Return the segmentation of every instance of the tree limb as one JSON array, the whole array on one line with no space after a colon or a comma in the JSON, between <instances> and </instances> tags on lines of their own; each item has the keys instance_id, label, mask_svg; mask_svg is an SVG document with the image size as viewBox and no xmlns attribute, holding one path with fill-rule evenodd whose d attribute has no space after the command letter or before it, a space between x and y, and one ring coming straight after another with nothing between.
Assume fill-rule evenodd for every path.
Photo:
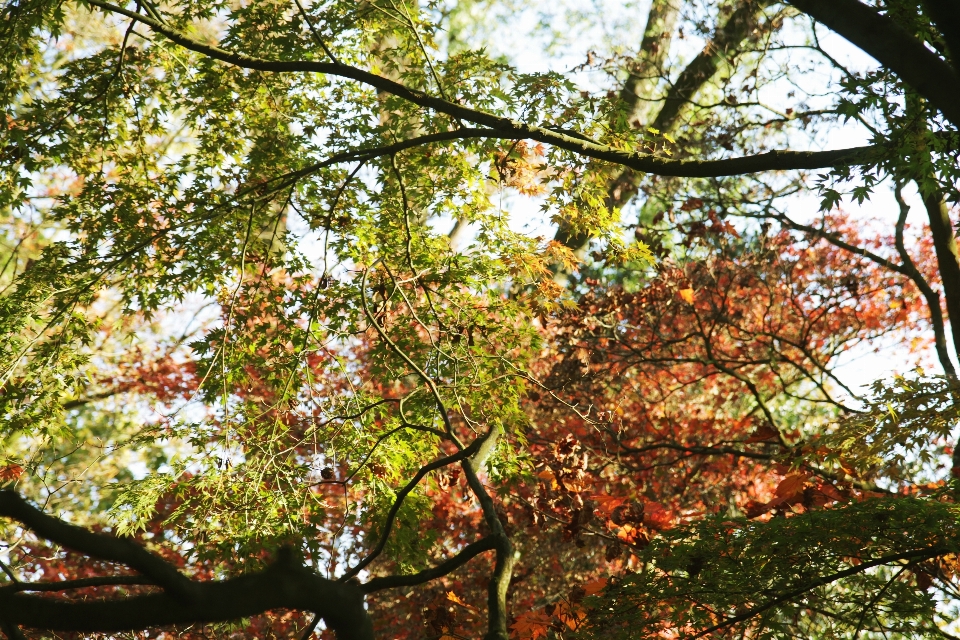
<instances>
[{"instance_id":1,"label":"tree limb","mask_svg":"<svg viewBox=\"0 0 960 640\"><path fill-rule=\"evenodd\" d=\"M384 526L376 546L367 556L356 565L345 573L339 580L343 582L355 576L375 559L384 549L395 520L405 498L429 472L466 459L478 450L485 438L478 438L467 447L452 455L443 457L421 467L412 479L398 492L385 520Z\"/></svg>"},{"instance_id":2,"label":"tree limb","mask_svg":"<svg viewBox=\"0 0 960 640\"><path fill-rule=\"evenodd\" d=\"M535 140L594 159L628 167L640 172L673 177L714 177L779 170L818 169L830 166L871 163L883 147L871 146L820 152L774 151L746 157L720 160L672 160L651 154L626 152L591 140L579 134L565 133L460 105L405 86L382 76L344 64L304 60L288 61L263 59L229 51L197 41L147 16L98 0L88 0L91 5L138 20L182 47L228 64L248 69L279 73L321 73L355 80L417 105L495 130L482 136L475 131L455 131L431 134L438 139L460 139L470 137L494 137ZM412 139L409 146L417 146Z\"/></svg>"},{"instance_id":3,"label":"tree limb","mask_svg":"<svg viewBox=\"0 0 960 640\"><path fill-rule=\"evenodd\" d=\"M956 380L957 375L947 347L944 319L939 295L930 285L916 266L906 248L904 241L904 229L909 211L909 207L902 196L902 184L897 184L895 191L895 197L899 205L900 213L896 226L895 237L895 243L903 265L905 274L911 279L924 297L929 311L931 324L934 331L935 347L938 357L945 374L952 380Z\"/></svg>"},{"instance_id":4,"label":"tree limb","mask_svg":"<svg viewBox=\"0 0 960 640\"><path fill-rule=\"evenodd\" d=\"M154 581L166 591L179 598L189 599L193 597L194 583L157 555L152 554L133 540L93 532L46 514L29 504L18 493L8 490L0 490L0 515L16 520L40 537L89 556L128 566Z\"/></svg>"},{"instance_id":5,"label":"tree limb","mask_svg":"<svg viewBox=\"0 0 960 640\"><path fill-rule=\"evenodd\" d=\"M51 591L50 583L27 585L16 583L0 590L0 619L5 633L17 637L19 626L42 630L86 633L127 631L175 625L230 621L281 608L315 611L336 634L339 640L373 640L373 627L363 605L363 591L356 585L328 580L297 561L289 548L282 549L276 561L265 570L221 581L194 581L179 573L174 566L129 540L87 530L43 513L12 491L4 490L0 492L0 515L15 519L40 537L97 558L123 564L142 572L168 592L111 599L77 601L22 594L27 590ZM58 590L105 583L103 577L54 583ZM145 579L134 576L118 576L108 580L113 584L139 579L142 584Z\"/></svg>"},{"instance_id":6,"label":"tree limb","mask_svg":"<svg viewBox=\"0 0 960 640\"><path fill-rule=\"evenodd\" d=\"M896 74L943 113L954 125L960 127L960 76L954 68L912 35L891 17L879 13L871 7L856 0L787 0L791 5L811 16L861 49ZM933 4L952 4L941 0L934 0Z\"/></svg>"},{"instance_id":7,"label":"tree limb","mask_svg":"<svg viewBox=\"0 0 960 640\"><path fill-rule=\"evenodd\" d=\"M408 586L415 586L446 575L467 563L478 555L486 551L494 549L496 541L493 536L489 536L468 545L454 556L434 567L409 575L397 575L374 578L359 587L366 593L371 593L386 589Z\"/></svg>"}]
</instances>

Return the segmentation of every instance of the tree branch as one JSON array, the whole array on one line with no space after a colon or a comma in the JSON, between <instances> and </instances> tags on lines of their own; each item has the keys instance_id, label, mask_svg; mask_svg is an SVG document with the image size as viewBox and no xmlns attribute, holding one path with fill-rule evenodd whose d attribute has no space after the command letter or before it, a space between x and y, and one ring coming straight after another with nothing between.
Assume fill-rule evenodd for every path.
<instances>
[{"instance_id":1,"label":"tree branch","mask_svg":"<svg viewBox=\"0 0 960 640\"><path fill-rule=\"evenodd\" d=\"M960 257L949 214L949 209L940 192L924 193L923 180L917 178L916 183L921 195L927 213L937 259L938 268L947 308L954 344L954 351L960 358Z\"/></svg>"},{"instance_id":2,"label":"tree branch","mask_svg":"<svg viewBox=\"0 0 960 640\"><path fill-rule=\"evenodd\" d=\"M335 632L340 640L373 640L372 625L363 608L363 593L354 585L337 583L326 579L301 566L280 562L264 571L223 581L194 583L193 596L185 601L162 593L111 600L71 601L19 594L0 594L0 617L9 624L51 631L96 632L115 632L184 624L197 624L235 620L259 614L272 609L287 608L316 611Z\"/></svg>"},{"instance_id":3,"label":"tree branch","mask_svg":"<svg viewBox=\"0 0 960 640\"><path fill-rule=\"evenodd\" d=\"M495 504L478 477L472 460L466 459L461 462L468 484L480 503L486 525L491 528L496 556L494 570L488 585L488 630L483 640L508 640L509 636L507 629L508 616L507 607L507 595L514 565L517 559L513 545L496 512ZM492 428L483 440L493 437L496 432Z\"/></svg>"},{"instance_id":4,"label":"tree branch","mask_svg":"<svg viewBox=\"0 0 960 640\"><path fill-rule=\"evenodd\" d=\"M786 0L793 6L814 18L858 47L895 73L905 82L934 105L956 126L960 127L960 77L955 69L902 27L892 18L881 14L871 7L856 0ZM933 4L950 4L941 0L934 0Z\"/></svg>"},{"instance_id":5,"label":"tree branch","mask_svg":"<svg viewBox=\"0 0 960 640\"><path fill-rule=\"evenodd\" d=\"M595 142L579 134L558 132L554 129L534 125L463 106L407 87L402 84L364 70L344 64L305 60L291 61L267 60L229 51L197 41L147 16L98 0L88 0L91 5L138 20L182 47L228 64L248 69L279 73L321 73L355 80L423 107L495 130L481 134L477 130L455 131L432 134L437 139L461 139L471 137L493 137L535 140L591 158L631 168L639 172L678 177L715 177L768 171L814 169L851 164L866 164L875 160L882 146L871 146L820 152L774 151L747 157L707 161L685 160L671 160L650 154L624 152L613 147ZM411 147L425 142L414 140L397 143Z\"/></svg>"},{"instance_id":6,"label":"tree branch","mask_svg":"<svg viewBox=\"0 0 960 640\"><path fill-rule=\"evenodd\" d=\"M446 575L467 563L478 555L486 551L493 550L496 542L494 536L488 536L480 540L469 544L457 554L433 568L427 569L411 575L397 575L374 578L359 587L365 593L371 593L386 589L408 586L415 586Z\"/></svg>"},{"instance_id":7,"label":"tree branch","mask_svg":"<svg viewBox=\"0 0 960 640\"><path fill-rule=\"evenodd\" d=\"M895 237L895 243L904 268L904 272L914 283L924 297L929 311L931 324L934 331L935 343L935 349L944 372L951 380L956 380L956 372L947 348L944 319L939 295L930 285L916 266L906 248L904 241L904 229L909 211L909 207L902 195L902 184L897 183L895 190L895 197L899 205L900 213L896 226Z\"/></svg>"},{"instance_id":8,"label":"tree branch","mask_svg":"<svg viewBox=\"0 0 960 640\"><path fill-rule=\"evenodd\" d=\"M387 542L395 520L405 498L429 472L466 459L478 450L485 438L478 438L467 447L452 455L443 457L421 467L415 475L397 494L386 517L383 530L375 547L365 558L338 579L342 582L355 576L381 554Z\"/></svg>"},{"instance_id":9,"label":"tree branch","mask_svg":"<svg viewBox=\"0 0 960 640\"><path fill-rule=\"evenodd\" d=\"M142 572L169 592L110 599L78 601L22 594L22 591L50 591L111 584L149 583L137 575L86 579L29 585L16 583L0 589L0 619L5 634L18 637L18 626L42 630L86 633L131 631L173 625L217 622L235 620L280 608L296 609L316 612L336 634L339 640L373 640L372 624L364 608L362 591L357 585L340 583L319 576L296 560L292 549L283 548L276 561L265 570L221 581L194 581L179 573L173 565L140 547L134 541L86 530L40 512L11 490L0 491L0 514L15 519L40 537L97 558L123 564Z\"/></svg>"},{"instance_id":10,"label":"tree branch","mask_svg":"<svg viewBox=\"0 0 960 640\"><path fill-rule=\"evenodd\" d=\"M16 520L40 537L89 556L125 565L139 572L176 597L184 599L192 598L195 584L160 557L149 552L133 540L92 532L84 528L70 524L46 514L29 504L16 491L0 490L0 515Z\"/></svg>"}]
</instances>

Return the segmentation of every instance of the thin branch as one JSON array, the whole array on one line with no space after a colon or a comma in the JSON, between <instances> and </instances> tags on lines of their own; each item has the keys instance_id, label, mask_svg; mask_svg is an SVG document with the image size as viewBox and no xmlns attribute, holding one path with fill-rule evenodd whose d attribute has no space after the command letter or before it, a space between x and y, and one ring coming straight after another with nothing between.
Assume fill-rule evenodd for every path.
<instances>
[{"instance_id":1,"label":"thin branch","mask_svg":"<svg viewBox=\"0 0 960 640\"><path fill-rule=\"evenodd\" d=\"M365 593L371 593L386 589L418 585L449 574L458 568L466 564L479 554L494 549L496 541L493 536L487 536L481 540L471 543L454 556L434 567L409 575L397 575L374 578L360 586Z\"/></svg>"},{"instance_id":2,"label":"thin branch","mask_svg":"<svg viewBox=\"0 0 960 640\"><path fill-rule=\"evenodd\" d=\"M909 559L916 560L932 558L949 552L948 549L934 547L926 549L910 551L874 559L835 573L812 581L803 587L796 589L736 616L730 617L720 623L711 626L691 636L691 640L706 636L716 631L750 619L772 608L789 601L814 589L863 572L871 568Z\"/></svg>"},{"instance_id":3,"label":"thin branch","mask_svg":"<svg viewBox=\"0 0 960 640\"><path fill-rule=\"evenodd\" d=\"M940 363L949 379L956 381L957 374L947 348L945 324L939 295L930 285L916 266L906 248L904 240L904 229L909 211L909 207L902 195L902 184L898 183L895 188L895 197L900 209L900 214L896 225L895 240L896 247L901 259L906 274L914 283L923 295L928 307L935 338L935 347Z\"/></svg>"},{"instance_id":4,"label":"thin branch","mask_svg":"<svg viewBox=\"0 0 960 640\"><path fill-rule=\"evenodd\" d=\"M488 137L535 140L588 157L628 167L640 172L679 177L711 177L768 171L816 169L841 165L869 164L877 160L886 147L878 145L820 152L773 151L746 157L707 161L689 160L671 160L651 154L626 152L579 136L564 133L449 102L376 74L348 65L305 60L288 61L263 59L205 44L171 28L155 19L100 0L89 0L91 5L138 20L182 47L209 57L241 68L280 73L320 73L352 79L417 105L495 130L487 135L463 135L461 131L449 132L450 139L472 137Z\"/></svg>"},{"instance_id":5,"label":"thin branch","mask_svg":"<svg viewBox=\"0 0 960 640\"><path fill-rule=\"evenodd\" d=\"M312 620L304 630L300 637L300 640L308 640L313 634L321 618L318 614L315 614Z\"/></svg>"},{"instance_id":6,"label":"thin branch","mask_svg":"<svg viewBox=\"0 0 960 640\"><path fill-rule=\"evenodd\" d=\"M814 18L843 37L891 70L939 109L955 126L960 126L960 77L953 67L928 48L891 16L881 14L875 9L857 0L786 0L793 6Z\"/></svg>"},{"instance_id":7,"label":"thin branch","mask_svg":"<svg viewBox=\"0 0 960 640\"><path fill-rule=\"evenodd\" d=\"M318 44L334 64L342 64L327 46L307 13L299 0L294 0L295 3L300 13L307 25L312 35Z\"/></svg>"},{"instance_id":8,"label":"thin branch","mask_svg":"<svg viewBox=\"0 0 960 640\"><path fill-rule=\"evenodd\" d=\"M114 576L94 577L53 582L19 583L0 587L0 592L12 593L27 592L55 592L101 586L121 586L128 585L157 586L156 582L142 576L132 575L128 576Z\"/></svg>"},{"instance_id":9,"label":"thin branch","mask_svg":"<svg viewBox=\"0 0 960 640\"><path fill-rule=\"evenodd\" d=\"M421 467L412 479L398 492L390 509L387 514L382 531L377 544L371 552L355 566L347 571L338 580L343 582L355 576L381 554L387 542L397 515L406 497L428 473L449 465L466 459L477 451L483 443L484 438L479 438L467 447L454 454L441 458Z\"/></svg>"}]
</instances>

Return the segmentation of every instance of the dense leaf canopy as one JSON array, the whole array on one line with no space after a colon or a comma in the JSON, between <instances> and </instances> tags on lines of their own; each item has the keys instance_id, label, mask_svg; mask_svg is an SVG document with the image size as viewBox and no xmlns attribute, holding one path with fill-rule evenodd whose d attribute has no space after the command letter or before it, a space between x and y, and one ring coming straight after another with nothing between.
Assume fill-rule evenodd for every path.
<instances>
[{"instance_id":1,"label":"dense leaf canopy","mask_svg":"<svg viewBox=\"0 0 960 640\"><path fill-rule=\"evenodd\" d=\"M960 343L960 262L956 240L960 138L960 8L944 0L675 0L519 6L505 0L272 0L212 1L0 0L0 457L0 629L7 637L382 638L955 638L960 607L960 545L957 348ZM873 351L900 360L899 374L860 389L841 365Z\"/></svg>"}]
</instances>

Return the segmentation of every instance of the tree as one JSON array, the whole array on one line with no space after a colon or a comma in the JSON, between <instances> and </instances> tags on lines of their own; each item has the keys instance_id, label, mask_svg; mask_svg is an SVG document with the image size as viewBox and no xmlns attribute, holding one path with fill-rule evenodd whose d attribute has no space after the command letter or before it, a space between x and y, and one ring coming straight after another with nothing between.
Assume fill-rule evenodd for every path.
<instances>
[{"instance_id":1,"label":"tree","mask_svg":"<svg viewBox=\"0 0 960 640\"><path fill-rule=\"evenodd\" d=\"M0 588L0 624L6 635L175 631L181 635L312 635L320 622L339 638L675 635L945 635L956 587L956 471L956 345L960 345L960 271L951 206L956 200L958 15L943 3L795 0L790 3L653 0L637 55L591 55L584 68L608 74L598 93L559 73L522 74L449 33L458 6L379 2L131 3L10 0L2 6L3 210L2 376L5 585ZM887 339L932 343L944 375L899 377L860 399L834 371L842 353ZM513 231L503 214L503 194L539 195L558 227L551 241ZM877 198L887 180L901 212L891 230L850 217L841 202ZM820 43L825 26L881 63L865 73L848 70ZM809 150L846 120L870 132L871 144L838 150ZM823 216L812 224L788 209L803 190L820 196ZM802 90L800 52L827 85L827 103ZM910 226L906 184L916 185L927 223ZM675 50L685 31L703 36L700 51ZM765 98L785 82L795 94Z\"/></svg>"}]
</instances>

